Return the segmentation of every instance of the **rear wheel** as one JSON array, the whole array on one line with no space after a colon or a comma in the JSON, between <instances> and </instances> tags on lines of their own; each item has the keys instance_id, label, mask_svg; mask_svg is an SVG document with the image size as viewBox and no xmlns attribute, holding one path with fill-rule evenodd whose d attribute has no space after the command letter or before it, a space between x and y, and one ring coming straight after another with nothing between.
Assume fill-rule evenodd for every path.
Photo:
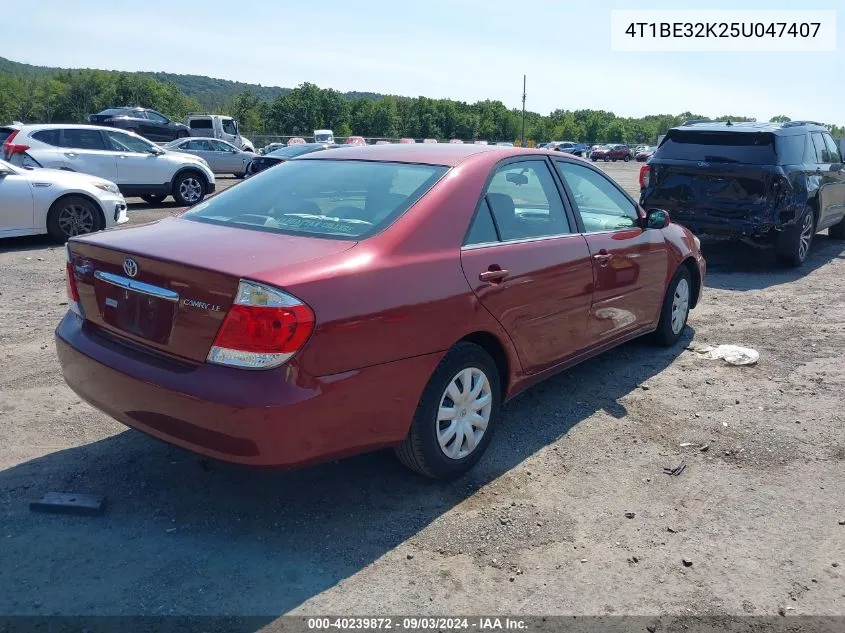
<instances>
[{"instance_id":1,"label":"rear wheel","mask_svg":"<svg viewBox=\"0 0 845 633\"><path fill-rule=\"evenodd\" d=\"M154 205L161 203L167 196L164 194L152 194L148 195L144 195L140 197L149 204Z\"/></svg>"},{"instance_id":2,"label":"rear wheel","mask_svg":"<svg viewBox=\"0 0 845 633\"><path fill-rule=\"evenodd\" d=\"M94 202L81 196L66 196L54 202L48 213L47 220L47 229L50 236L55 242L64 243L71 237L91 233L102 229L101 213Z\"/></svg>"},{"instance_id":3,"label":"rear wheel","mask_svg":"<svg viewBox=\"0 0 845 633\"><path fill-rule=\"evenodd\" d=\"M629 162L631 158L630 156L626 155L624 158L624 162Z\"/></svg>"},{"instance_id":4,"label":"rear wheel","mask_svg":"<svg viewBox=\"0 0 845 633\"><path fill-rule=\"evenodd\" d=\"M845 240L845 217L840 222L828 228L828 234L830 238L838 240Z\"/></svg>"},{"instance_id":5,"label":"rear wheel","mask_svg":"<svg viewBox=\"0 0 845 633\"><path fill-rule=\"evenodd\" d=\"M778 234L775 243L775 252L777 261L783 265L794 267L800 266L807 260L815 231L815 220L813 211L810 206L806 206L804 210L794 225Z\"/></svg>"},{"instance_id":6,"label":"rear wheel","mask_svg":"<svg viewBox=\"0 0 845 633\"><path fill-rule=\"evenodd\" d=\"M670 283L663 301L657 330L652 334L652 339L656 344L669 347L677 343L681 336L687 321L692 294L692 286L690 274L685 265L681 265Z\"/></svg>"},{"instance_id":7,"label":"rear wheel","mask_svg":"<svg viewBox=\"0 0 845 633\"><path fill-rule=\"evenodd\" d=\"M494 361L484 349L472 343L462 342L451 349L436 368L423 393L406 439L395 450L400 461L408 468L425 476L437 479L450 479L463 474L478 462L489 444L498 420L501 401L501 389L498 369Z\"/></svg>"},{"instance_id":8,"label":"rear wheel","mask_svg":"<svg viewBox=\"0 0 845 633\"><path fill-rule=\"evenodd\" d=\"M174 182L173 189L173 197L179 204L189 206L199 203L205 197L205 183L204 179L199 173L192 171L180 173Z\"/></svg>"}]
</instances>

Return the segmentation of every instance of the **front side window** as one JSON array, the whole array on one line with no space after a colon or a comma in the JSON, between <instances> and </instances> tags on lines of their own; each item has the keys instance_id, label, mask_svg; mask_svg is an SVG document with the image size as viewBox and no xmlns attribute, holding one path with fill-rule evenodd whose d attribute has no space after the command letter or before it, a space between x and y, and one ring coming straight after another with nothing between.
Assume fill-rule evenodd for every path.
<instances>
[{"instance_id":1,"label":"front side window","mask_svg":"<svg viewBox=\"0 0 845 633\"><path fill-rule=\"evenodd\" d=\"M829 158L829 162L838 164L842 163L841 155L838 147L836 143L833 139L830 134L824 133L822 136L828 151Z\"/></svg>"},{"instance_id":2,"label":"front side window","mask_svg":"<svg viewBox=\"0 0 845 633\"><path fill-rule=\"evenodd\" d=\"M67 148L90 150L106 150L105 143L99 130L93 129L66 129L62 130L61 146Z\"/></svg>"},{"instance_id":3,"label":"front side window","mask_svg":"<svg viewBox=\"0 0 845 633\"><path fill-rule=\"evenodd\" d=\"M212 147L213 151L222 152L230 152L234 149L234 146L218 140L209 141Z\"/></svg>"},{"instance_id":4,"label":"front side window","mask_svg":"<svg viewBox=\"0 0 845 633\"><path fill-rule=\"evenodd\" d=\"M156 112L152 111L146 111L146 117L150 120L157 123L164 124L168 122L168 119L162 115Z\"/></svg>"},{"instance_id":5,"label":"front side window","mask_svg":"<svg viewBox=\"0 0 845 633\"><path fill-rule=\"evenodd\" d=\"M265 231L330 238L364 239L378 232L406 211L449 170L443 166L344 160L306 160L284 162L271 170L264 171L235 187L230 188L198 205L182 216L191 220Z\"/></svg>"},{"instance_id":6,"label":"front side window","mask_svg":"<svg viewBox=\"0 0 845 633\"><path fill-rule=\"evenodd\" d=\"M634 204L604 175L588 167L563 161L555 161L557 169L572 193L576 205L579 211L587 233L625 229L637 226L638 214Z\"/></svg>"},{"instance_id":7,"label":"front side window","mask_svg":"<svg viewBox=\"0 0 845 633\"><path fill-rule=\"evenodd\" d=\"M825 143L824 139L820 133L813 132L811 136L815 151L815 163L819 164L823 164L831 162L829 159L829 153Z\"/></svg>"},{"instance_id":8,"label":"front side window","mask_svg":"<svg viewBox=\"0 0 845 633\"><path fill-rule=\"evenodd\" d=\"M155 147L153 144L137 136L132 135L117 131L110 130L105 132L115 151L120 151L146 153L150 153L151 148Z\"/></svg>"},{"instance_id":9,"label":"front side window","mask_svg":"<svg viewBox=\"0 0 845 633\"><path fill-rule=\"evenodd\" d=\"M144 111L136 110L128 110L124 112L128 117L136 119L145 120L148 118Z\"/></svg>"},{"instance_id":10,"label":"front side window","mask_svg":"<svg viewBox=\"0 0 845 633\"><path fill-rule=\"evenodd\" d=\"M237 134L237 130L233 119L222 119L222 128L224 133L228 134L233 135Z\"/></svg>"},{"instance_id":11,"label":"front side window","mask_svg":"<svg viewBox=\"0 0 845 633\"><path fill-rule=\"evenodd\" d=\"M564 208L551 174L544 161L523 161L504 165L498 169L491 180L486 193L486 198L502 240L506 241L564 234L571 232Z\"/></svg>"}]
</instances>

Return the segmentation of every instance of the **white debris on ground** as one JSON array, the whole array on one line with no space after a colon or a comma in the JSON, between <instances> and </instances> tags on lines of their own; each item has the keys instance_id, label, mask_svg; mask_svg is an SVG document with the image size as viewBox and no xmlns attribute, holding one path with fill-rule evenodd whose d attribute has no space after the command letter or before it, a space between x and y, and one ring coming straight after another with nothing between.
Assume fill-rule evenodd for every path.
<instances>
[{"instance_id":1,"label":"white debris on ground","mask_svg":"<svg viewBox=\"0 0 845 633\"><path fill-rule=\"evenodd\" d=\"M729 365L742 366L753 365L757 363L759 359L759 352L752 348L748 348L730 344L725 344L716 346L703 344L692 344L688 349L697 353L703 358L714 360L720 359Z\"/></svg>"}]
</instances>

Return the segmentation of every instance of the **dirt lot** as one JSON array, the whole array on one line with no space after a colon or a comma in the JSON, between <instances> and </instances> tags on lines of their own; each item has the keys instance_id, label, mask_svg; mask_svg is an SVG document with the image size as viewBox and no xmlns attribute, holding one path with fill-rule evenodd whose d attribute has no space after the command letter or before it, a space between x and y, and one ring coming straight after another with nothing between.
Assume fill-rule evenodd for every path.
<instances>
[{"instance_id":1,"label":"dirt lot","mask_svg":"<svg viewBox=\"0 0 845 633\"><path fill-rule=\"evenodd\" d=\"M843 388L845 246L820 235L804 270L775 269L771 253L736 244L704 243L710 269L702 304L692 314L684 344L666 351L636 341L552 379L508 404L497 436L480 466L465 479L443 486L406 474L387 452L291 473L246 470L208 462L125 428L80 401L62 382L53 344L53 329L66 309L62 250L40 239L6 240L0 251L0 614L258 614L271 618L283 614L778 614L845 614L845 452ZM106 494L110 504L106 515L95 519L30 513L27 503L49 490ZM752 346L761 353L757 367L731 367L684 350L691 340ZM612 163L605 168L630 190L636 187L637 164ZM133 223L172 214L175 207L152 210L138 202L129 211ZM684 460L687 468L676 478L662 472Z\"/></svg>"}]
</instances>

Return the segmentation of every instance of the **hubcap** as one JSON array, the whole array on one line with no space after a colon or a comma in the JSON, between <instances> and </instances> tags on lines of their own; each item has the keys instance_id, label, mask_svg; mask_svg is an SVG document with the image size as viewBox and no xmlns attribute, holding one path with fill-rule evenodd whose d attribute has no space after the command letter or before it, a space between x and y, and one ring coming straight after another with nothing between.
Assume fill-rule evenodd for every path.
<instances>
[{"instance_id":1,"label":"hubcap","mask_svg":"<svg viewBox=\"0 0 845 633\"><path fill-rule=\"evenodd\" d=\"M679 334L685 324L689 306L689 300L690 292L688 280L682 278L677 285L673 298L671 320L671 326L674 334Z\"/></svg>"},{"instance_id":2,"label":"hubcap","mask_svg":"<svg viewBox=\"0 0 845 633\"><path fill-rule=\"evenodd\" d=\"M58 217L58 224L64 235L69 237L89 233L93 231L94 223L94 217L90 208L85 205L79 204L69 204L63 208Z\"/></svg>"},{"instance_id":3,"label":"hubcap","mask_svg":"<svg viewBox=\"0 0 845 633\"><path fill-rule=\"evenodd\" d=\"M193 177L189 177L182 180L180 184L180 193L182 198L187 202L194 202L198 200L202 194L202 186L198 179Z\"/></svg>"},{"instance_id":4,"label":"hubcap","mask_svg":"<svg viewBox=\"0 0 845 633\"><path fill-rule=\"evenodd\" d=\"M490 383L485 373L476 367L464 369L453 377L441 398L437 418L437 438L442 451L450 459L461 459L472 453L480 443L486 431L490 418L493 400Z\"/></svg>"},{"instance_id":5,"label":"hubcap","mask_svg":"<svg viewBox=\"0 0 845 633\"><path fill-rule=\"evenodd\" d=\"M813 235L813 219L811 214L807 213L803 222L800 236L799 237L798 255L801 262L805 259L809 251Z\"/></svg>"}]
</instances>

